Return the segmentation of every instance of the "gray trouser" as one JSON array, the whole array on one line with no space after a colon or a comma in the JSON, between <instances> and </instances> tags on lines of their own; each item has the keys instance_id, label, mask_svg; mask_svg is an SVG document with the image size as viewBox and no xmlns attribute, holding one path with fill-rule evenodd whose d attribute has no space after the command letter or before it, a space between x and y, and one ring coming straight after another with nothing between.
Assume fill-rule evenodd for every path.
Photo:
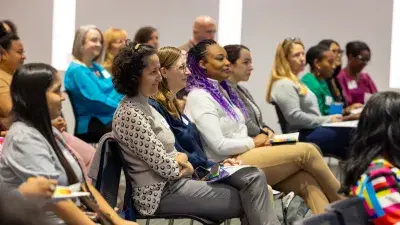
<instances>
[{"instance_id":1,"label":"gray trouser","mask_svg":"<svg viewBox=\"0 0 400 225\"><path fill-rule=\"evenodd\" d=\"M270 225L280 224L273 207L273 203L269 199L269 193L265 176L262 171L254 167L250 167L241 169L229 177L216 183L210 183L186 179L182 179L166 187L158 208L155 214L164 214L183 213L197 216L215 221L224 220L231 218L240 218L243 225L263 225L272 224Z\"/></svg>"}]
</instances>

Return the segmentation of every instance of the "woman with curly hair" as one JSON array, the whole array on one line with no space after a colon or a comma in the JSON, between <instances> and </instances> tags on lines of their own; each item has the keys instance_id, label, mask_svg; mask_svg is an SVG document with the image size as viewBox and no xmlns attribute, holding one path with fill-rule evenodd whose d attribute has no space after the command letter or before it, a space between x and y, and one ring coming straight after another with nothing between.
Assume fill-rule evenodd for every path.
<instances>
[{"instance_id":1,"label":"woman with curly hair","mask_svg":"<svg viewBox=\"0 0 400 225\"><path fill-rule=\"evenodd\" d=\"M243 224L259 225L264 224L279 224L268 197L268 192L265 176L256 167L246 167L236 172L237 176L227 177L225 182L229 182L233 185L228 185L216 182L212 183L192 179L193 167L186 154L178 152L175 148L175 138L166 120L148 103L149 97L157 94L159 85L162 79L160 72L160 62L154 48L146 44L128 43L114 59L113 68L113 81L118 92L125 95L116 112L113 119L113 135L122 149L122 153L130 169L127 176L133 187L133 201L137 210L143 215L185 213L217 221L240 217Z\"/></svg>"}]
</instances>

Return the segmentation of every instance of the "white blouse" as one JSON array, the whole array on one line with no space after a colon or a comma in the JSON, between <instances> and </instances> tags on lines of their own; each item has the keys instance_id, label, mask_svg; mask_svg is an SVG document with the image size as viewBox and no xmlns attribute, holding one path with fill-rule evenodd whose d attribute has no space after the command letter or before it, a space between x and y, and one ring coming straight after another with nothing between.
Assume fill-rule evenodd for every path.
<instances>
[{"instance_id":1,"label":"white blouse","mask_svg":"<svg viewBox=\"0 0 400 225\"><path fill-rule=\"evenodd\" d=\"M236 120L228 115L219 104L208 92L202 89L194 89L188 94L184 112L193 123L195 123L200 133L204 150L208 158L213 161L221 161L233 155L243 153L255 147L252 138L248 136L247 128L245 124L245 119L239 108L233 106L236 112L239 116L239 121Z\"/></svg>"}]
</instances>

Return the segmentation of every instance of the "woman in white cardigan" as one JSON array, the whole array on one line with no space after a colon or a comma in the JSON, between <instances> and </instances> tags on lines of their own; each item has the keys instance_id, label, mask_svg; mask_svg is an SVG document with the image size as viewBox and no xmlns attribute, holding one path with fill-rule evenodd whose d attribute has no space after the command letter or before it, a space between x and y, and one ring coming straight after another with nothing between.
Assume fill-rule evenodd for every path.
<instances>
[{"instance_id":1,"label":"woman in white cardigan","mask_svg":"<svg viewBox=\"0 0 400 225\"><path fill-rule=\"evenodd\" d=\"M242 101L238 97L229 87L226 82L230 72L226 51L213 40L206 40L199 43L189 51L187 62L192 75L188 77L187 86L189 93L184 111L191 121L195 123L201 135L205 152L210 160L219 161L235 156L245 164L257 166L265 173L268 179L268 183L276 189L285 192L293 191L304 199L315 215L322 213L325 206L331 202L341 199L337 192L340 185L324 161L319 151L313 144L299 143L291 145L267 146L270 138L266 134L262 133L253 138L248 136L245 120L247 113Z\"/></svg>"}]
</instances>

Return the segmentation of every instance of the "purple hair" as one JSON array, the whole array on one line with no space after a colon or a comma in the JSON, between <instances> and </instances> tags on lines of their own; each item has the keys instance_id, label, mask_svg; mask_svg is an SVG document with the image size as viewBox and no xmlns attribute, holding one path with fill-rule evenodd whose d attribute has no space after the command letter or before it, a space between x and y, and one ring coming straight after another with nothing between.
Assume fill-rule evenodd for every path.
<instances>
[{"instance_id":1,"label":"purple hair","mask_svg":"<svg viewBox=\"0 0 400 225\"><path fill-rule=\"evenodd\" d=\"M187 82L186 90L189 92L194 89L202 89L208 92L219 104L228 115L238 121L239 116L231 105L216 86L211 82L207 79L207 77L205 69L201 68L199 64L200 60L205 58L206 52L207 54L206 48L211 45L218 44L213 40L205 40L200 42L195 46L189 50L187 61L188 66L192 74L188 77ZM247 119L247 112L243 102L227 83L226 81L222 81L220 84L222 88L226 91L231 101L235 106L239 108L245 117Z\"/></svg>"}]
</instances>

